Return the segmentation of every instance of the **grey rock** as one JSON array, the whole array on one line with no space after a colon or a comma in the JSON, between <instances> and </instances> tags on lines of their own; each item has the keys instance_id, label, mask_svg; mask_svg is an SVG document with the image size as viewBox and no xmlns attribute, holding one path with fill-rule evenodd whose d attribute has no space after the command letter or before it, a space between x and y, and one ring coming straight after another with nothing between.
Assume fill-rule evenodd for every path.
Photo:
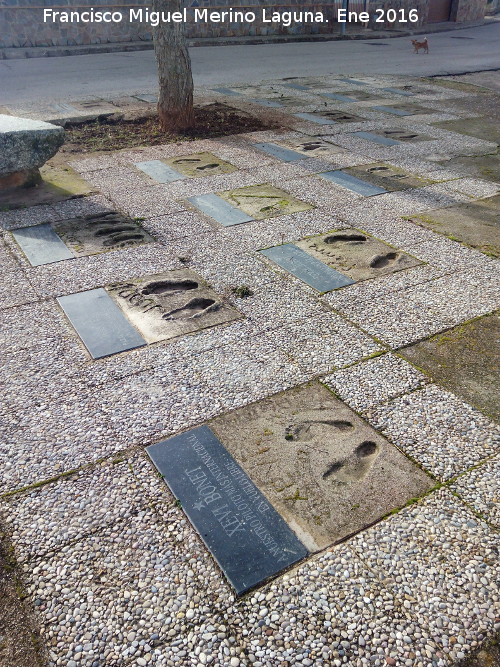
<instances>
[{"instance_id":1,"label":"grey rock","mask_svg":"<svg viewBox=\"0 0 500 667\"><path fill-rule=\"evenodd\" d=\"M35 169L42 166L45 162L53 156L64 142L64 129L45 122L0 114L0 176L20 171Z\"/></svg>"}]
</instances>

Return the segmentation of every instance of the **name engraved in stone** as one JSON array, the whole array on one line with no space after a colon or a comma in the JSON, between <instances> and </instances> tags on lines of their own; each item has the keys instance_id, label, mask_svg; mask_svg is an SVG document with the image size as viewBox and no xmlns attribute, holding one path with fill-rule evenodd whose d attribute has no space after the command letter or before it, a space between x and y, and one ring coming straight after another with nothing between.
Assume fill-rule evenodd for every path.
<instances>
[{"instance_id":1,"label":"name engraved in stone","mask_svg":"<svg viewBox=\"0 0 500 667\"><path fill-rule=\"evenodd\" d=\"M180 500L184 510L239 595L306 556L308 551L242 469L235 461L208 427L204 426L146 448L149 455L175 496Z\"/></svg>"}]
</instances>

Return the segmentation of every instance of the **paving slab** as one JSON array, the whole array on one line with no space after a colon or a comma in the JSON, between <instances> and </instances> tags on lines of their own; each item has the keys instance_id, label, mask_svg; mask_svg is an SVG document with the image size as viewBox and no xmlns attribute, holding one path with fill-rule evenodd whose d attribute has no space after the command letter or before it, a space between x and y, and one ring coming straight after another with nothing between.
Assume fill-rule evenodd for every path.
<instances>
[{"instance_id":1,"label":"paving slab","mask_svg":"<svg viewBox=\"0 0 500 667\"><path fill-rule=\"evenodd\" d=\"M334 171L324 172L319 175L325 179L363 196L369 197L386 193L388 191L383 188L363 180L341 170L336 170Z\"/></svg>"},{"instance_id":2,"label":"paving slab","mask_svg":"<svg viewBox=\"0 0 500 667\"><path fill-rule=\"evenodd\" d=\"M339 272L334 270L293 244L285 244L260 251L262 254L304 282L320 292L325 292L351 284L352 280Z\"/></svg>"},{"instance_id":3,"label":"paving slab","mask_svg":"<svg viewBox=\"0 0 500 667\"><path fill-rule=\"evenodd\" d=\"M497 361L499 355L500 325L498 314L493 314L456 327L420 343L400 350L403 356L430 375L434 380L500 422L500 406L496 389L500 380Z\"/></svg>"},{"instance_id":4,"label":"paving slab","mask_svg":"<svg viewBox=\"0 0 500 667\"><path fill-rule=\"evenodd\" d=\"M262 185L248 186L225 192L220 192L219 196L226 201L232 206L238 208L253 219L258 220L310 210L314 207L294 197L288 193L281 189L267 184Z\"/></svg>"},{"instance_id":5,"label":"paving slab","mask_svg":"<svg viewBox=\"0 0 500 667\"><path fill-rule=\"evenodd\" d=\"M240 314L211 289L201 277L189 270L180 270L147 276L109 285L105 288L134 325L143 335L148 342L171 339L175 337L231 321L240 317Z\"/></svg>"},{"instance_id":6,"label":"paving slab","mask_svg":"<svg viewBox=\"0 0 500 667\"><path fill-rule=\"evenodd\" d=\"M219 438L311 550L321 549L361 529L392 509L405 503L408 498L419 495L432 487L435 483L368 426L353 412L318 383L298 388L216 419L210 425Z\"/></svg>"},{"instance_id":7,"label":"paving slab","mask_svg":"<svg viewBox=\"0 0 500 667\"><path fill-rule=\"evenodd\" d=\"M254 220L254 218L226 201L220 196L213 194L208 194L188 198L189 202L198 209L211 217L224 226L230 226L245 223Z\"/></svg>"},{"instance_id":8,"label":"paving slab","mask_svg":"<svg viewBox=\"0 0 500 667\"><path fill-rule=\"evenodd\" d=\"M178 171L167 165L160 160L151 160L135 163L135 166L155 181L159 183L170 183L179 180L185 177Z\"/></svg>"},{"instance_id":9,"label":"paving slab","mask_svg":"<svg viewBox=\"0 0 500 667\"><path fill-rule=\"evenodd\" d=\"M61 297L57 299L71 323L74 327L91 355L95 359L111 355L145 345L146 341L128 321L103 288L97 289Z\"/></svg>"},{"instance_id":10,"label":"paving slab","mask_svg":"<svg viewBox=\"0 0 500 667\"><path fill-rule=\"evenodd\" d=\"M498 123L491 119L486 117L480 117L476 118L470 118L437 122L432 124L433 126L460 134L474 137L498 144L500 143L500 131L498 128Z\"/></svg>"},{"instance_id":11,"label":"paving slab","mask_svg":"<svg viewBox=\"0 0 500 667\"><path fill-rule=\"evenodd\" d=\"M49 263L72 259L74 256L73 252L69 249L55 232L49 223L38 225L17 229L11 233L32 266L37 266Z\"/></svg>"},{"instance_id":12,"label":"paving slab","mask_svg":"<svg viewBox=\"0 0 500 667\"><path fill-rule=\"evenodd\" d=\"M356 177L383 188L389 192L396 192L400 190L406 190L410 188L421 188L433 183L431 179L418 176L386 162L375 162L375 163L346 168L343 171Z\"/></svg>"},{"instance_id":13,"label":"paving slab","mask_svg":"<svg viewBox=\"0 0 500 667\"><path fill-rule=\"evenodd\" d=\"M236 591L240 595L308 555L308 551L244 471L227 451L209 427L203 426L147 448L148 453L160 473L182 506L184 511L219 564Z\"/></svg>"},{"instance_id":14,"label":"paving slab","mask_svg":"<svg viewBox=\"0 0 500 667\"><path fill-rule=\"evenodd\" d=\"M77 256L86 256L112 250L120 250L155 241L149 233L136 221L116 211L107 211L77 218L73 218L52 223L52 227L57 234L72 251Z\"/></svg>"},{"instance_id":15,"label":"paving slab","mask_svg":"<svg viewBox=\"0 0 500 667\"><path fill-rule=\"evenodd\" d=\"M500 257L499 227L500 223L500 194L496 196L484 199L479 199L470 203L464 203L454 206L429 211L412 219L416 223L459 241L490 255L494 257Z\"/></svg>"},{"instance_id":16,"label":"paving slab","mask_svg":"<svg viewBox=\"0 0 500 667\"><path fill-rule=\"evenodd\" d=\"M311 255L349 277L354 281L377 277L416 266L420 262L407 254L397 250L359 230L351 228L300 241L295 244Z\"/></svg>"}]
</instances>

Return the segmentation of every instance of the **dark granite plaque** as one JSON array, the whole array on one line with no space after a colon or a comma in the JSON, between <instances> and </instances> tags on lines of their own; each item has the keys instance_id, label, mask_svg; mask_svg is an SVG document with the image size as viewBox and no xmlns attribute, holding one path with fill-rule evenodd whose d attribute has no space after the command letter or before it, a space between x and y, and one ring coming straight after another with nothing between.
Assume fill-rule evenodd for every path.
<instances>
[{"instance_id":1,"label":"dark granite plaque","mask_svg":"<svg viewBox=\"0 0 500 667\"><path fill-rule=\"evenodd\" d=\"M389 146L397 145L401 142L373 133L363 131L353 132L354 135L369 141L379 144Z\"/></svg>"},{"instance_id":2,"label":"dark granite plaque","mask_svg":"<svg viewBox=\"0 0 500 667\"><path fill-rule=\"evenodd\" d=\"M405 116L414 115L415 112L412 112L388 106L374 106L371 110L379 111L392 114L398 116Z\"/></svg>"},{"instance_id":3,"label":"dark granite plaque","mask_svg":"<svg viewBox=\"0 0 500 667\"><path fill-rule=\"evenodd\" d=\"M346 102L354 102L358 101L355 98L340 94L334 93L320 93L321 96L324 97L335 100Z\"/></svg>"},{"instance_id":4,"label":"dark granite plaque","mask_svg":"<svg viewBox=\"0 0 500 667\"><path fill-rule=\"evenodd\" d=\"M99 358L145 345L146 341L130 323L119 308L103 288L96 289L60 297L57 300L93 358Z\"/></svg>"},{"instance_id":5,"label":"dark granite plaque","mask_svg":"<svg viewBox=\"0 0 500 667\"><path fill-rule=\"evenodd\" d=\"M312 113L298 113L293 115L300 119L322 125L331 125L336 124L336 122L326 117L319 115L315 115Z\"/></svg>"},{"instance_id":6,"label":"dark granite plaque","mask_svg":"<svg viewBox=\"0 0 500 667\"><path fill-rule=\"evenodd\" d=\"M249 100L255 103L266 107L273 108L283 108L283 105L279 103L276 101L268 99L260 99L254 98L256 99Z\"/></svg>"},{"instance_id":7,"label":"dark granite plaque","mask_svg":"<svg viewBox=\"0 0 500 667\"><path fill-rule=\"evenodd\" d=\"M302 91L306 91L310 89L306 86L301 85L297 84L283 84L284 87L287 87L293 89Z\"/></svg>"},{"instance_id":8,"label":"dark granite plaque","mask_svg":"<svg viewBox=\"0 0 500 667\"><path fill-rule=\"evenodd\" d=\"M257 143L252 145L253 147L264 152L284 161L289 162L305 159L306 156L302 154L287 148L271 143Z\"/></svg>"},{"instance_id":9,"label":"dark granite plaque","mask_svg":"<svg viewBox=\"0 0 500 667\"><path fill-rule=\"evenodd\" d=\"M408 96L406 97L414 96L414 93L413 93L396 88L388 87L384 88L381 89L385 91L403 96Z\"/></svg>"},{"instance_id":10,"label":"dark granite plaque","mask_svg":"<svg viewBox=\"0 0 500 667\"><path fill-rule=\"evenodd\" d=\"M372 196L386 193L387 190L355 177L340 170L333 171L325 172L319 175L325 179L364 196Z\"/></svg>"},{"instance_id":11,"label":"dark granite plaque","mask_svg":"<svg viewBox=\"0 0 500 667\"><path fill-rule=\"evenodd\" d=\"M73 258L74 254L71 251L54 231L49 223L40 225L18 229L12 232L13 236L26 256L32 266L38 266L63 260Z\"/></svg>"},{"instance_id":12,"label":"dark granite plaque","mask_svg":"<svg viewBox=\"0 0 500 667\"><path fill-rule=\"evenodd\" d=\"M355 85L363 86L368 85L367 83L362 81L350 78L342 78L341 80L345 82L348 82Z\"/></svg>"},{"instance_id":13,"label":"dark granite plaque","mask_svg":"<svg viewBox=\"0 0 500 667\"><path fill-rule=\"evenodd\" d=\"M353 283L354 281L349 277L342 274L309 254L300 248L290 243L260 251L264 255L280 266L288 271L307 284L321 292L327 292Z\"/></svg>"},{"instance_id":14,"label":"dark granite plaque","mask_svg":"<svg viewBox=\"0 0 500 667\"><path fill-rule=\"evenodd\" d=\"M216 220L224 226L230 226L252 221L254 219L239 209L233 206L220 197L214 194L207 194L188 198L188 201L200 210Z\"/></svg>"},{"instance_id":15,"label":"dark granite plaque","mask_svg":"<svg viewBox=\"0 0 500 667\"><path fill-rule=\"evenodd\" d=\"M240 595L308 555L308 551L268 501L207 426L202 426L148 447L147 452L173 493L180 501L183 509L239 596Z\"/></svg>"},{"instance_id":16,"label":"dark granite plaque","mask_svg":"<svg viewBox=\"0 0 500 667\"><path fill-rule=\"evenodd\" d=\"M149 161L146 161L135 163L135 166L154 180L160 183L168 183L177 181L185 178L185 176L171 167L159 160L153 160Z\"/></svg>"},{"instance_id":17,"label":"dark granite plaque","mask_svg":"<svg viewBox=\"0 0 500 667\"><path fill-rule=\"evenodd\" d=\"M219 88L213 88L212 90L219 93L230 96L238 96L242 94L229 88L221 87L217 87Z\"/></svg>"}]
</instances>

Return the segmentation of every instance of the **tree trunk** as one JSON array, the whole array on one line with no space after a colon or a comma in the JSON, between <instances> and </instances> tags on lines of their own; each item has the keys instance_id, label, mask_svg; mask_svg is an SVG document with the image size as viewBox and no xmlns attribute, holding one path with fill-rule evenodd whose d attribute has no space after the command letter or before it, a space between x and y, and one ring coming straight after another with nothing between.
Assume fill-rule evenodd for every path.
<instances>
[{"instance_id":1,"label":"tree trunk","mask_svg":"<svg viewBox=\"0 0 500 667\"><path fill-rule=\"evenodd\" d=\"M193 83L190 58L184 34L184 23L166 22L161 22L153 30L154 46L159 75L159 91L158 112L161 129L167 132L178 132L194 127L193 96ZM154 10L160 12L182 12L182 0L154 0L153 5Z\"/></svg>"}]
</instances>

